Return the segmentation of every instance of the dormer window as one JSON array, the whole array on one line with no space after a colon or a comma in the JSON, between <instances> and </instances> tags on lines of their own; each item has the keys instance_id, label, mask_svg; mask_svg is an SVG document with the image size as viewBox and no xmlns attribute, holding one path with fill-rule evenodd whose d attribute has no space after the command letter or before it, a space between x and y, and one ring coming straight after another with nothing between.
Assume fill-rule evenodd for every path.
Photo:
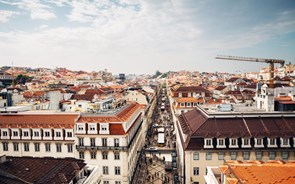
<instances>
[{"instance_id":1,"label":"dormer window","mask_svg":"<svg viewBox=\"0 0 295 184\"><path fill-rule=\"evenodd\" d=\"M96 125L89 125L89 129L92 131L94 131L96 129L95 126Z\"/></svg>"},{"instance_id":2,"label":"dormer window","mask_svg":"<svg viewBox=\"0 0 295 184\"><path fill-rule=\"evenodd\" d=\"M6 131L2 131L2 136L4 137L8 136L8 132Z\"/></svg>"},{"instance_id":3,"label":"dormer window","mask_svg":"<svg viewBox=\"0 0 295 184\"><path fill-rule=\"evenodd\" d=\"M205 143L204 148L213 148L212 138L206 138L204 139Z\"/></svg>"},{"instance_id":4,"label":"dormer window","mask_svg":"<svg viewBox=\"0 0 295 184\"><path fill-rule=\"evenodd\" d=\"M18 131L13 131L13 136L16 136L14 137L18 136Z\"/></svg>"},{"instance_id":5,"label":"dormer window","mask_svg":"<svg viewBox=\"0 0 295 184\"><path fill-rule=\"evenodd\" d=\"M264 147L263 142L263 138L257 138L253 139L255 140L255 147Z\"/></svg>"},{"instance_id":6,"label":"dormer window","mask_svg":"<svg viewBox=\"0 0 295 184\"><path fill-rule=\"evenodd\" d=\"M281 147L290 147L289 140L289 138L280 138L281 143Z\"/></svg>"},{"instance_id":7,"label":"dormer window","mask_svg":"<svg viewBox=\"0 0 295 184\"><path fill-rule=\"evenodd\" d=\"M24 137L28 137L29 136L29 132L28 131L24 131L23 134Z\"/></svg>"},{"instance_id":8,"label":"dormer window","mask_svg":"<svg viewBox=\"0 0 295 184\"><path fill-rule=\"evenodd\" d=\"M248 138L243 138L242 141L242 147L251 147L250 143L250 139Z\"/></svg>"},{"instance_id":9,"label":"dormer window","mask_svg":"<svg viewBox=\"0 0 295 184\"><path fill-rule=\"evenodd\" d=\"M109 134L110 133L109 130L109 124L107 123L101 123L100 126L100 132L98 133L103 134Z\"/></svg>"},{"instance_id":10,"label":"dormer window","mask_svg":"<svg viewBox=\"0 0 295 184\"><path fill-rule=\"evenodd\" d=\"M218 138L217 141L217 148L225 148L226 147L225 143L225 139L223 138Z\"/></svg>"},{"instance_id":11,"label":"dormer window","mask_svg":"<svg viewBox=\"0 0 295 184\"><path fill-rule=\"evenodd\" d=\"M187 107L191 107L191 103L187 103Z\"/></svg>"},{"instance_id":12,"label":"dormer window","mask_svg":"<svg viewBox=\"0 0 295 184\"><path fill-rule=\"evenodd\" d=\"M84 130L84 126L82 125L78 125L78 129L79 131L83 131Z\"/></svg>"},{"instance_id":13,"label":"dormer window","mask_svg":"<svg viewBox=\"0 0 295 184\"><path fill-rule=\"evenodd\" d=\"M50 132L49 131L45 131L45 137L50 137Z\"/></svg>"},{"instance_id":14,"label":"dormer window","mask_svg":"<svg viewBox=\"0 0 295 184\"><path fill-rule=\"evenodd\" d=\"M237 138L231 138L229 139L230 143L229 147L234 148L238 148L238 142Z\"/></svg>"},{"instance_id":15,"label":"dormer window","mask_svg":"<svg viewBox=\"0 0 295 184\"><path fill-rule=\"evenodd\" d=\"M185 103L180 103L181 108L182 107L185 107Z\"/></svg>"},{"instance_id":16,"label":"dormer window","mask_svg":"<svg viewBox=\"0 0 295 184\"><path fill-rule=\"evenodd\" d=\"M276 138L268 138L268 147L277 147L276 140Z\"/></svg>"},{"instance_id":17,"label":"dormer window","mask_svg":"<svg viewBox=\"0 0 295 184\"><path fill-rule=\"evenodd\" d=\"M39 137L40 133L39 135L39 131L34 131L34 137Z\"/></svg>"}]
</instances>

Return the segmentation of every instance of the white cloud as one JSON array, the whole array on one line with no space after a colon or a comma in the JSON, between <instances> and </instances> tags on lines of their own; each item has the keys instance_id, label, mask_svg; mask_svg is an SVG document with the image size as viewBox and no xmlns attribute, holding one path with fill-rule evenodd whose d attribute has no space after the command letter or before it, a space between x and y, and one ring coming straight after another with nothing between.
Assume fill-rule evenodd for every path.
<instances>
[{"instance_id":1,"label":"white cloud","mask_svg":"<svg viewBox=\"0 0 295 184\"><path fill-rule=\"evenodd\" d=\"M0 10L0 23L4 23L9 21L10 17L12 17L14 15L18 15L21 13L12 11L4 10Z\"/></svg>"},{"instance_id":2,"label":"white cloud","mask_svg":"<svg viewBox=\"0 0 295 184\"><path fill-rule=\"evenodd\" d=\"M56 18L56 15L55 15L53 10L52 7L40 2L39 0L28 0L10 1L1 0L0 2L6 4L14 6L16 6L20 9L24 10L30 13L31 20L32 19L43 19L47 20L49 19Z\"/></svg>"}]
</instances>

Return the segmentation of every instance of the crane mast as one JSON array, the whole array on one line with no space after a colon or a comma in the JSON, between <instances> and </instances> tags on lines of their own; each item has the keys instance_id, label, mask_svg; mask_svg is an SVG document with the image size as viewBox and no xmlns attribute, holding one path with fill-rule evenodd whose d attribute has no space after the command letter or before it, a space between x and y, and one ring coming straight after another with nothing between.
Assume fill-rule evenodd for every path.
<instances>
[{"instance_id":1,"label":"crane mast","mask_svg":"<svg viewBox=\"0 0 295 184\"><path fill-rule=\"evenodd\" d=\"M249 57L230 56L228 56L230 55L219 55L215 58L218 59L230 60L243 61L255 62L268 63L269 65L269 85L272 89L274 86L274 64L277 63L281 65L281 67L284 66L285 62L284 60L276 59L257 58Z\"/></svg>"}]
</instances>

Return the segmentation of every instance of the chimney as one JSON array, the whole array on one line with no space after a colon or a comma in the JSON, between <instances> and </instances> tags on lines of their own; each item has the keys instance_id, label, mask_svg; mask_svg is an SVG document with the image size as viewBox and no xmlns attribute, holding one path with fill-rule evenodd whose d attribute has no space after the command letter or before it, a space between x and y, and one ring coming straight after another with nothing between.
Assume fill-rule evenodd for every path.
<instances>
[{"instance_id":1,"label":"chimney","mask_svg":"<svg viewBox=\"0 0 295 184\"><path fill-rule=\"evenodd\" d=\"M6 155L5 154L1 154L0 157L0 164L2 164L2 163L6 162Z\"/></svg>"}]
</instances>

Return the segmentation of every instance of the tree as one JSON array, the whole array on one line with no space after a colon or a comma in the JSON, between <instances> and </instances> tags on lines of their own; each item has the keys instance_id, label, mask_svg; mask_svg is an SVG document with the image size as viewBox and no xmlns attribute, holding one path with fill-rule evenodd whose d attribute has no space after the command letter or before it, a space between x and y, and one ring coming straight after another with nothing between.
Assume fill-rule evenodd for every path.
<instances>
[{"instance_id":1,"label":"tree","mask_svg":"<svg viewBox=\"0 0 295 184\"><path fill-rule=\"evenodd\" d=\"M28 81L32 79L29 77L29 76L21 74L19 74L15 79L15 83L18 84L24 84Z\"/></svg>"}]
</instances>

